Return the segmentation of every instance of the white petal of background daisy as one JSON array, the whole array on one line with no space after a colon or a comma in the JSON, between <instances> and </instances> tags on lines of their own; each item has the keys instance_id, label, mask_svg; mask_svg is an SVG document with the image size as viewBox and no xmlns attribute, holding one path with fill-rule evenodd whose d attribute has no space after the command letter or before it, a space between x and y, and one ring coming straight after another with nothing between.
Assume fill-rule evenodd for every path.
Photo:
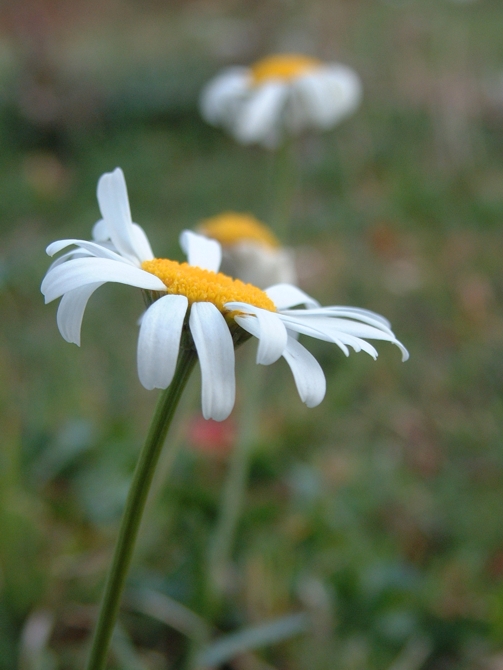
<instances>
[{"instance_id":1,"label":"white petal of background daisy","mask_svg":"<svg viewBox=\"0 0 503 670\"><path fill-rule=\"evenodd\" d=\"M197 226L197 231L210 238L219 242L222 248L222 263L220 268L223 273L264 289L276 283L284 283L295 284L297 280L294 254L292 249L283 247L271 229L250 214L228 211L204 220Z\"/></svg>"},{"instance_id":2,"label":"white petal of background daisy","mask_svg":"<svg viewBox=\"0 0 503 670\"><path fill-rule=\"evenodd\" d=\"M200 97L200 105L202 116L207 122L224 128L243 144L257 143L274 148L286 133L296 134L307 129L325 130L335 125L355 111L361 102L362 88L359 76L349 67L336 63L324 63L314 58L295 54L279 54L264 58L248 68L231 67L223 71L206 85Z\"/></svg>"},{"instance_id":3,"label":"white petal of background daisy","mask_svg":"<svg viewBox=\"0 0 503 670\"><path fill-rule=\"evenodd\" d=\"M153 303L142 316L138 344L138 370L141 383L148 389L168 387L173 379L184 327L190 334L200 362L202 382L202 408L204 417L222 421L231 413L235 401L234 338L244 331L258 339L257 364L269 365L283 356L291 368L302 400L311 407L320 403L325 393L325 380L318 363L296 339L298 333L337 344L347 356L350 347L357 351L365 351L375 358L377 352L367 339L390 341L401 349L404 361L408 356L407 351L396 338L385 319L366 310L343 307L320 307L318 303L293 285L280 283L264 290L218 272L221 258L219 243L189 231L182 232L181 244L188 256L188 264L153 257L147 238L137 225L132 223L124 178L121 169L102 176L98 186L98 199L105 224L101 224L103 236L109 235L114 249L97 242L69 239L52 243L47 250L50 256L72 245L88 255L75 258L70 256L63 262L50 268L43 281L41 289L47 303L61 297L57 320L61 334L67 341L79 344L82 317L89 298L105 282L120 282L152 292Z\"/></svg>"}]
</instances>

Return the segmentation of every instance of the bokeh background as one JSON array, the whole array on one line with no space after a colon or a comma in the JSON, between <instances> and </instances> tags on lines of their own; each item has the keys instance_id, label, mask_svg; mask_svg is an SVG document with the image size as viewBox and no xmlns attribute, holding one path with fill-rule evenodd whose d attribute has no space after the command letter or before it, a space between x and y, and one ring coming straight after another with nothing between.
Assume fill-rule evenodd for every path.
<instances>
[{"instance_id":1,"label":"bokeh background","mask_svg":"<svg viewBox=\"0 0 503 670\"><path fill-rule=\"evenodd\" d=\"M136 0L4 0L0 7L0 669L69 670L81 667L134 463L155 404L155 394L144 390L136 378L135 349L142 296L124 286L108 285L95 294L85 314L81 349L64 342L57 331L54 304L45 307L38 287L49 263L44 246L63 237L89 238L91 226L99 217L95 194L98 176L120 165L126 174L134 219L146 229L157 255L180 258L179 231L223 210L250 211L267 223L273 207L271 154L258 148L244 148L200 119L196 103L202 85L224 65L248 63L273 51L300 51L355 67L364 82L364 101L358 113L331 132L300 138L296 148L298 186L289 242L296 247L301 287L325 303L357 305L385 314L412 355L403 365L395 348L383 343L377 363L363 353L346 358L327 343L308 342L329 379L327 397L319 408L308 410L301 403L286 365L279 363L266 370L268 392L251 464L249 487L234 554L233 588L213 620L216 630L229 631L299 612L309 612L315 625L292 639L237 657L223 667L247 670L501 670L503 666L503 316L502 312L503 172L503 5L500 0L315 0L303 2L263 0ZM173 435L184 443L175 464L161 463L128 584L146 596L159 593L203 614L202 573L244 395L222 433L200 423L197 373ZM129 670L181 669L186 638L145 607L126 602L110 668Z\"/></svg>"}]
</instances>

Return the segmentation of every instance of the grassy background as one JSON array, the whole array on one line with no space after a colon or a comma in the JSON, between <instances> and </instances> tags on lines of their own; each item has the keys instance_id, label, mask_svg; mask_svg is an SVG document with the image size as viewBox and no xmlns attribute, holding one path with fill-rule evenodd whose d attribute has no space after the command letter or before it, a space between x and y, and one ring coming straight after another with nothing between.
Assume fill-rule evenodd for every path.
<instances>
[{"instance_id":1,"label":"grassy background","mask_svg":"<svg viewBox=\"0 0 503 670\"><path fill-rule=\"evenodd\" d=\"M286 365L279 363L266 370L269 395L251 469L249 490L235 553L234 591L215 615L214 625L225 631L305 609L311 609L317 623L313 632L238 660L228 667L327 670L500 669L503 665L503 401L502 231L503 209L503 7L500 2L338 0L305 4L261 2L149 2L53 3L28 0L1 8L0 61L0 404L0 669L67 670L80 667L135 459L153 410L155 396L141 388L135 371L136 321L142 309L141 295L112 284L96 293L85 315L81 350L64 342L56 329L54 304L44 307L38 286L49 262L43 250L52 239L87 236L99 213L94 193L99 174L120 165L125 171L134 219L144 226L158 255L181 258L177 243L180 230L222 210L250 211L267 221L274 206L270 185L271 157L260 149L241 147L199 118L196 99L202 84L225 63L245 63L273 50L299 50L347 63L361 72L366 96L360 111L330 134L301 138L295 150L300 178L291 230L303 288L325 303L359 305L385 314L412 355L403 366L395 349L383 343L377 363L363 354L347 358L326 343L308 342L328 376L328 395L320 407L308 411L300 402ZM189 399L176 433L185 444L166 484L160 474L141 537L129 584L167 594L200 613L204 611L202 571L228 461L226 453L198 449L187 437L197 416ZM123 623L136 652L117 646L112 668L181 668L184 638L159 622L125 608ZM197 374L189 397L198 394Z\"/></svg>"}]
</instances>

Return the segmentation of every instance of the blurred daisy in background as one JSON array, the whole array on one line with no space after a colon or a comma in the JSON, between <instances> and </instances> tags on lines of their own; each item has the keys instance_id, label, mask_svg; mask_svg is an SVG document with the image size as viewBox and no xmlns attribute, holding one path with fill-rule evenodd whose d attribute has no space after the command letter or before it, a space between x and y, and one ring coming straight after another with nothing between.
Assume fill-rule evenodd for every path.
<instances>
[{"instance_id":1,"label":"blurred daisy in background","mask_svg":"<svg viewBox=\"0 0 503 670\"><path fill-rule=\"evenodd\" d=\"M404 361L409 354L392 332L389 322L379 315L360 308L331 306L325 307L293 285L281 283L264 290L220 273L221 248L219 243L189 231L182 232L180 241L189 261L185 263L154 257L146 235L141 227L132 222L125 180L119 167L114 172L103 174L98 183L98 200L103 219L97 224L104 243L74 239L59 240L49 245L46 252L51 256L70 246L77 247L79 256L66 254L62 262L53 264L43 280L41 289L47 303L62 297L57 316L58 327L65 340L79 344L82 319L88 301L93 292L106 282L117 282L140 288L147 292L151 303L141 319L137 353L139 379L146 389L167 388L173 379L181 346L195 348L201 368L203 417L220 421L228 417L235 403L235 345L253 336L258 339L256 363L269 366L283 356L292 371L301 400L309 407L317 406L324 398L326 387L324 374L317 360L297 340L298 333L337 344L347 356L351 347L356 351L365 351L376 359L377 351L366 339L385 340L399 346Z\"/></svg>"},{"instance_id":2,"label":"blurred daisy in background","mask_svg":"<svg viewBox=\"0 0 503 670\"><path fill-rule=\"evenodd\" d=\"M225 212L213 217L203 220L197 228L198 232L219 242L222 248L222 259L221 272L261 288L265 288L274 284L281 283L297 284L293 251L282 246L270 228L248 213Z\"/></svg>"},{"instance_id":3,"label":"blurred daisy in background","mask_svg":"<svg viewBox=\"0 0 503 670\"><path fill-rule=\"evenodd\" d=\"M202 116L208 123L224 128L243 144L259 144L272 148L278 145L285 134L297 134L307 129L325 130L334 126L356 110L361 102L362 90L360 78L353 69L337 63L325 63L309 56L293 54L280 54L269 56L248 67L231 67L226 69L209 82L202 91L200 102Z\"/></svg>"}]
</instances>

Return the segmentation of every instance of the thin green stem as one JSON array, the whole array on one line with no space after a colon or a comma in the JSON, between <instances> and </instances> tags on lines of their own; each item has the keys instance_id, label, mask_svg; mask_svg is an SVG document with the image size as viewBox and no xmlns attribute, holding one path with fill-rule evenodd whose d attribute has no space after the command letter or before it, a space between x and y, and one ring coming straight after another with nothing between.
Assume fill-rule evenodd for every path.
<instances>
[{"instance_id":1,"label":"thin green stem","mask_svg":"<svg viewBox=\"0 0 503 670\"><path fill-rule=\"evenodd\" d=\"M123 516L112 563L108 576L87 667L87 670L104 670L109 646L113 633L126 578L132 558L135 543L152 480L165 438L180 398L197 359L196 352L191 348L182 348L174 377L170 385L160 396L150 428L136 467Z\"/></svg>"},{"instance_id":2,"label":"thin green stem","mask_svg":"<svg viewBox=\"0 0 503 670\"><path fill-rule=\"evenodd\" d=\"M293 138L287 137L277 149L274 155L273 164L273 172L271 183L274 189L272 196L272 210L270 220L270 224L279 239L286 245L289 241L289 235L294 203L294 199L298 184L297 185L298 177L295 161L295 142Z\"/></svg>"}]
</instances>

